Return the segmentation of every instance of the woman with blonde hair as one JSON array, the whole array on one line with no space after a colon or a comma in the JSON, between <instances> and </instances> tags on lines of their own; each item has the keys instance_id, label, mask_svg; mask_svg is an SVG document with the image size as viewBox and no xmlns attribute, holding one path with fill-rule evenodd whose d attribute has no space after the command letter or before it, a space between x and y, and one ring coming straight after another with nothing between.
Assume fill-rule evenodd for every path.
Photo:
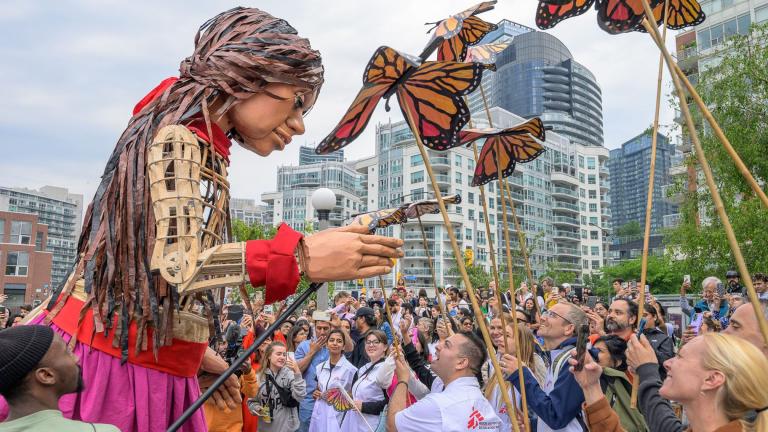
<instances>
[{"instance_id":1,"label":"woman with blonde hair","mask_svg":"<svg viewBox=\"0 0 768 432\"><path fill-rule=\"evenodd\" d=\"M297 364L294 359L287 356L286 347L282 342L276 341L268 345L262 358L263 362L258 375L259 389L257 396L248 400L248 408L253 415L259 416L258 429L263 432L274 431L296 431L300 424L298 416L298 404L306 394L306 383Z\"/></svg>"},{"instance_id":2,"label":"woman with blonde hair","mask_svg":"<svg viewBox=\"0 0 768 432\"><path fill-rule=\"evenodd\" d=\"M518 323L517 330L518 346L515 342L513 321L510 314L504 313L506 329L502 326L502 321L500 317L493 318L490 323L489 332L499 358L505 353L515 355L531 370L539 383L545 381L546 367L542 359L535 352L535 341L532 331L523 323ZM494 374L492 364L489 359L487 363L488 381L484 390L484 394L496 411L503 424L502 430L510 430L511 425L497 380ZM521 408L520 394L509 383L504 383L507 388L511 399L516 401L516 407ZM529 409L529 416L533 415L533 411ZM505 347L505 333L506 335L506 350ZM514 399L512 393L514 389Z\"/></svg>"}]
</instances>

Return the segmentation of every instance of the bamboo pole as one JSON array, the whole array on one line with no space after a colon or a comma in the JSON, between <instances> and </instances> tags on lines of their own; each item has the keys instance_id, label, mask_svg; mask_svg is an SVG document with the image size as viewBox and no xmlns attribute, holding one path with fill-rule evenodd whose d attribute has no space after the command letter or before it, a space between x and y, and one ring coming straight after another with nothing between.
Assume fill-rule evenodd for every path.
<instances>
[{"instance_id":1,"label":"bamboo pole","mask_svg":"<svg viewBox=\"0 0 768 432\"><path fill-rule=\"evenodd\" d=\"M717 189L712 171L698 137L695 124L685 100L685 93L679 76L674 67L674 61L663 43L657 29L653 24L653 14L646 0L641 0L647 17L642 24L663 54L673 80L680 103L681 109L690 132L697 159L705 176L706 182L727 237L729 245L748 291L748 295L753 306L764 340L768 345L768 323L762 312L760 303L756 293L747 267L732 226L724 208L723 202Z\"/></svg>"},{"instance_id":2,"label":"bamboo pole","mask_svg":"<svg viewBox=\"0 0 768 432\"><path fill-rule=\"evenodd\" d=\"M509 281L510 303L510 312L513 319L513 339L517 350L519 346L517 326L518 327L516 311L516 298L514 286L513 269L513 264L511 254L511 244L509 236L509 228L505 195L504 182L500 159L501 149L501 143L497 140L496 157L499 183L498 187L500 192L503 222L503 228ZM527 398L525 386L525 379L523 371L523 362L518 359L518 373L520 381L520 390L523 413L526 431L530 431L528 416ZM502 319L502 323L504 330L504 334L506 339L506 326ZM511 194L509 198L511 202Z\"/></svg>"},{"instance_id":3,"label":"bamboo pole","mask_svg":"<svg viewBox=\"0 0 768 432\"><path fill-rule=\"evenodd\" d=\"M439 206L440 210L452 247L458 268L468 292L475 316L479 317L483 316L475 292L468 275L466 269L458 243L455 236L451 222L431 165L427 152L416 127L412 116L409 110L404 110L407 123L414 135L415 140L421 155ZM494 367L494 374L499 383L503 383L504 379L496 356L496 352L493 347L489 332L484 320L480 319L477 322L490 355L491 362ZM510 400L508 392L501 392L506 407L515 432L520 432L516 417L516 409L514 404Z\"/></svg>"},{"instance_id":4,"label":"bamboo pole","mask_svg":"<svg viewBox=\"0 0 768 432\"><path fill-rule=\"evenodd\" d=\"M434 287L439 308L445 319L450 320L445 303L443 302L438 289L434 267L430 253L428 249L429 247L425 230L421 218L421 213L417 211L417 217L422 237L422 240L431 274ZM453 327L449 321L447 323L447 330L449 335L453 334Z\"/></svg>"},{"instance_id":5,"label":"bamboo pole","mask_svg":"<svg viewBox=\"0 0 768 432\"><path fill-rule=\"evenodd\" d=\"M396 355L404 359L400 350L399 341L397 334L400 328L396 329L392 320L392 314L389 306L389 302L390 298L386 292L383 276L379 274L378 278L380 286L384 299L384 305L387 317L387 320L391 328L393 340L393 347L395 351Z\"/></svg>"},{"instance_id":6,"label":"bamboo pole","mask_svg":"<svg viewBox=\"0 0 768 432\"><path fill-rule=\"evenodd\" d=\"M648 255L649 251L649 243L651 226L655 171L657 147L657 137L659 125L660 105L661 98L664 58L660 52L658 69L655 108L652 136L649 175L649 181L646 204L645 220L641 266L641 270L638 302L638 324L644 315L646 288ZM631 407L636 409L639 386L639 375L634 375L633 380L631 394ZM669 0L665 0L663 16L663 28L662 41L665 42L667 30L666 20L669 6Z\"/></svg>"},{"instance_id":7,"label":"bamboo pole","mask_svg":"<svg viewBox=\"0 0 768 432\"><path fill-rule=\"evenodd\" d=\"M534 281L529 259L527 253L526 244L522 232L519 227L519 221L517 218L515 209L511 194L511 188L509 188L508 183L499 175L500 188L503 181L507 186L509 191L510 207L513 214L513 220L518 233L518 238L520 245L529 282L532 288ZM494 126L487 98L483 87L480 85L481 95L489 125L492 129ZM540 316L540 312L535 292L533 292L534 305L536 314ZM509 228L505 223L505 229ZM510 275L512 271L510 267ZM515 293L513 289L511 293Z\"/></svg>"}]
</instances>

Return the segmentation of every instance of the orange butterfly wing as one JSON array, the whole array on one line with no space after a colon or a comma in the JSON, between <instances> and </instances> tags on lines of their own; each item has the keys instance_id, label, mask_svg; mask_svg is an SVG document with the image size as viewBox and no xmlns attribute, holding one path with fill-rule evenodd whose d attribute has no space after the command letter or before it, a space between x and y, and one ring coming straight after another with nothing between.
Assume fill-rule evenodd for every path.
<instances>
[{"instance_id":1,"label":"orange butterfly wing","mask_svg":"<svg viewBox=\"0 0 768 432\"><path fill-rule=\"evenodd\" d=\"M545 141L545 133L543 124L539 118L534 118L522 124L490 134L485 134L468 131L462 143L467 143L483 137L487 138L482 148L474 174L472 185L477 186L485 184L498 178L497 152L501 149L498 161L501 165L502 177L506 177L512 174L517 162L523 163L532 161L545 151L544 147L537 140Z\"/></svg>"},{"instance_id":2,"label":"orange butterfly wing","mask_svg":"<svg viewBox=\"0 0 768 432\"><path fill-rule=\"evenodd\" d=\"M706 16L697 0L669 0L669 7L668 16L666 19L666 24L669 29L679 29L700 24L705 20ZM661 25L663 21L662 17L664 9L664 1L660 1L653 9L654 17L657 25ZM644 31L641 25L638 30Z\"/></svg>"},{"instance_id":3,"label":"orange butterfly wing","mask_svg":"<svg viewBox=\"0 0 768 432\"><path fill-rule=\"evenodd\" d=\"M446 39L439 45L437 57L438 61L465 61L468 47L477 44L486 34L497 29L497 25L485 21L474 16L470 16L463 21L461 28L457 35Z\"/></svg>"},{"instance_id":4,"label":"orange butterfly wing","mask_svg":"<svg viewBox=\"0 0 768 432\"><path fill-rule=\"evenodd\" d=\"M595 0L571 0L561 4L544 1L539 1L538 7L536 13L535 20L538 27L543 30L548 29L553 27L563 20L583 14L591 7Z\"/></svg>"},{"instance_id":5,"label":"orange butterfly wing","mask_svg":"<svg viewBox=\"0 0 768 432\"><path fill-rule=\"evenodd\" d=\"M412 65L402 56L393 49L388 47L380 47L374 54L368 64L364 73L363 81L364 85L334 130L322 140L316 149L317 154L326 154L341 149L356 139L366 127L380 99Z\"/></svg>"},{"instance_id":6,"label":"orange butterfly wing","mask_svg":"<svg viewBox=\"0 0 768 432\"><path fill-rule=\"evenodd\" d=\"M424 62L397 90L398 97L403 114L407 119L409 111L415 123L416 132L422 139L424 145L434 150L442 151L459 145L459 132L468 122L470 118L469 110L462 97L472 92L480 84L483 70L485 66L475 63L441 62Z\"/></svg>"}]
</instances>

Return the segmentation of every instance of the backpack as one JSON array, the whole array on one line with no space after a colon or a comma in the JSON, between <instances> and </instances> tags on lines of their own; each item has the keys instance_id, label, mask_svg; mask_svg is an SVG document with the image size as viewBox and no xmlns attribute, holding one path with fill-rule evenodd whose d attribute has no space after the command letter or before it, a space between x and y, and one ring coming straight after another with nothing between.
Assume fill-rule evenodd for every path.
<instances>
[{"instance_id":1,"label":"backpack","mask_svg":"<svg viewBox=\"0 0 768 432\"><path fill-rule=\"evenodd\" d=\"M286 389L277 384L274 378L271 374L265 374L267 381L267 393L271 395L270 383L275 386L281 400L282 405L288 408L294 408L299 407L300 403L292 395L290 389Z\"/></svg>"},{"instance_id":2,"label":"backpack","mask_svg":"<svg viewBox=\"0 0 768 432\"><path fill-rule=\"evenodd\" d=\"M642 413L637 409L631 408L631 384L628 380L624 372L609 368L604 368L601 378L601 385L611 408L618 414L622 428L628 432L647 432L648 428Z\"/></svg>"}]
</instances>

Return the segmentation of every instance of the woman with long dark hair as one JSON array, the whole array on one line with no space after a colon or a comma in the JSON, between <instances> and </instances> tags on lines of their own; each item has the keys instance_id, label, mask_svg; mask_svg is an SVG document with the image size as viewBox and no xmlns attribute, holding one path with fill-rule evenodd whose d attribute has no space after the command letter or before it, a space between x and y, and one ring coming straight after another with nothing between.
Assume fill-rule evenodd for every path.
<instances>
[{"instance_id":1,"label":"woman with long dark hair","mask_svg":"<svg viewBox=\"0 0 768 432\"><path fill-rule=\"evenodd\" d=\"M326 398L331 390L338 389L348 394L352 386L352 380L357 369L344 357L344 347L347 335L340 329L334 329L329 332L326 346L328 350L329 359L317 365L316 373L317 381L317 387L312 394L315 402L310 423L309 432L332 432L340 430L340 422L343 415L327 402Z\"/></svg>"}]
</instances>

